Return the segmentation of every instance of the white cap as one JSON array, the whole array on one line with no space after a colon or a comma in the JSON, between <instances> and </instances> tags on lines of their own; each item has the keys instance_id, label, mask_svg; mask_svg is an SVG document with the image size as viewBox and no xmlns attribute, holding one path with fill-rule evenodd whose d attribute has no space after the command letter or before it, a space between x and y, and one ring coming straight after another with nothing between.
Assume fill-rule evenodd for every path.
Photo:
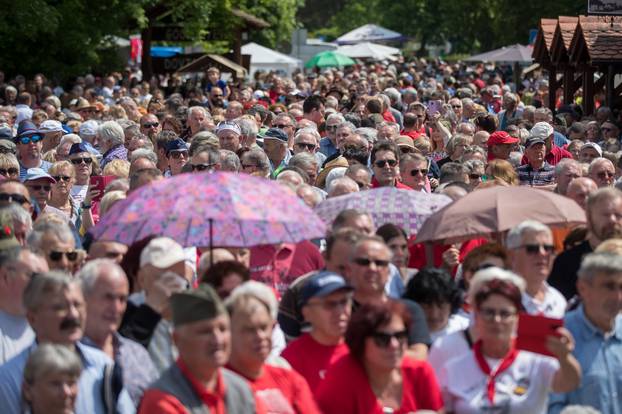
<instances>
[{"instance_id":1,"label":"white cap","mask_svg":"<svg viewBox=\"0 0 622 414\"><path fill-rule=\"evenodd\" d=\"M530 131L530 137L536 137L545 140L554 133L553 127L547 122L539 122L534 125Z\"/></svg>"},{"instance_id":2,"label":"white cap","mask_svg":"<svg viewBox=\"0 0 622 414\"><path fill-rule=\"evenodd\" d=\"M53 120L47 120L43 122L42 122L39 128L39 131L43 133L52 132L64 132L62 125L59 121Z\"/></svg>"},{"instance_id":3,"label":"white cap","mask_svg":"<svg viewBox=\"0 0 622 414\"><path fill-rule=\"evenodd\" d=\"M591 148L598 152L599 157L601 157L603 156L603 152L601 146L596 143L592 142L587 142L581 146L580 151L586 148Z\"/></svg>"},{"instance_id":4,"label":"white cap","mask_svg":"<svg viewBox=\"0 0 622 414\"><path fill-rule=\"evenodd\" d=\"M186 257L184 252L182 246L173 240L167 237L160 237L152 240L147 245L142 251L140 257L140 267L147 265L151 265L157 268L163 269L171 266L177 263L185 261Z\"/></svg>"},{"instance_id":5,"label":"white cap","mask_svg":"<svg viewBox=\"0 0 622 414\"><path fill-rule=\"evenodd\" d=\"M97 121L93 120L89 120L85 122L84 122L80 125L79 132L80 137L82 138L85 136L89 137L96 136L98 131L99 125Z\"/></svg>"}]
</instances>

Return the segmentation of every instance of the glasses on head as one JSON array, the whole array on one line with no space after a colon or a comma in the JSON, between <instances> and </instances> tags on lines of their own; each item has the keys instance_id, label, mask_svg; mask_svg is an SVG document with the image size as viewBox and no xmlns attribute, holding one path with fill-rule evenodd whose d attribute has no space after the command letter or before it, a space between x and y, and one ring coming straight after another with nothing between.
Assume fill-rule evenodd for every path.
<instances>
[{"instance_id":1,"label":"glasses on head","mask_svg":"<svg viewBox=\"0 0 622 414\"><path fill-rule=\"evenodd\" d=\"M352 302L352 298L348 297L340 300L326 300L315 302L310 302L306 304L309 306L319 306L324 310L329 312L351 306Z\"/></svg>"},{"instance_id":2,"label":"glasses on head","mask_svg":"<svg viewBox=\"0 0 622 414\"><path fill-rule=\"evenodd\" d=\"M48 256L53 262L60 261L62 258L64 254L68 261L72 261L72 262L76 260L78 256L78 252L76 251L63 252L59 251L50 251L50 252Z\"/></svg>"},{"instance_id":3,"label":"glasses on head","mask_svg":"<svg viewBox=\"0 0 622 414\"><path fill-rule=\"evenodd\" d=\"M354 263L361 266L368 267L373 263L376 267L387 267L389 264L389 260L373 259L372 259L360 257L354 259Z\"/></svg>"},{"instance_id":4,"label":"glasses on head","mask_svg":"<svg viewBox=\"0 0 622 414\"><path fill-rule=\"evenodd\" d=\"M401 346L407 343L408 337L408 331L403 329L402 331L392 332L374 332L371 336L375 344L379 347L384 348L388 347L391 343L392 339L396 339Z\"/></svg>"},{"instance_id":5,"label":"glasses on head","mask_svg":"<svg viewBox=\"0 0 622 414\"><path fill-rule=\"evenodd\" d=\"M20 194L10 193L0 193L0 201L13 202L15 202L19 204L23 204L25 203L30 204L30 200L24 196Z\"/></svg>"},{"instance_id":6,"label":"glasses on head","mask_svg":"<svg viewBox=\"0 0 622 414\"><path fill-rule=\"evenodd\" d=\"M7 169L1 168L0 169L0 175L7 176L15 176L19 173L19 169L12 167Z\"/></svg>"},{"instance_id":7,"label":"glasses on head","mask_svg":"<svg viewBox=\"0 0 622 414\"><path fill-rule=\"evenodd\" d=\"M553 253L554 249L554 245L550 244L526 244L521 246L529 254L538 254L542 249L547 254Z\"/></svg>"},{"instance_id":8,"label":"glasses on head","mask_svg":"<svg viewBox=\"0 0 622 414\"><path fill-rule=\"evenodd\" d=\"M40 135L31 135L33 136L28 136L19 138L19 142L24 145L27 145L31 143L37 143L43 140L43 137Z\"/></svg>"},{"instance_id":9,"label":"glasses on head","mask_svg":"<svg viewBox=\"0 0 622 414\"><path fill-rule=\"evenodd\" d=\"M416 176L418 174L422 174L420 175L426 176L428 172L428 170L426 169L413 169L410 171L410 175L412 176Z\"/></svg>"},{"instance_id":10,"label":"glasses on head","mask_svg":"<svg viewBox=\"0 0 622 414\"><path fill-rule=\"evenodd\" d=\"M598 173L597 172L597 177L601 179L611 178L615 176L615 174L611 172L607 171L603 171Z\"/></svg>"},{"instance_id":11,"label":"glasses on head","mask_svg":"<svg viewBox=\"0 0 622 414\"><path fill-rule=\"evenodd\" d=\"M188 156L188 151L173 151L169 153L169 156L174 159L187 158Z\"/></svg>"},{"instance_id":12,"label":"glasses on head","mask_svg":"<svg viewBox=\"0 0 622 414\"><path fill-rule=\"evenodd\" d=\"M70 176L63 176L59 175L57 176L53 176L54 179L58 182L62 181L67 182L68 182L72 179L71 178Z\"/></svg>"},{"instance_id":13,"label":"glasses on head","mask_svg":"<svg viewBox=\"0 0 622 414\"><path fill-rule=\"evenodd\" d=\"M49 185L29 185L28 187L33 190L35 191L39 191L43 190L43 191L47 192L51 191L51 186Z\"/></svg>"},{"instance_id":14,"label":"glasses on head","mask_svg":"<svg viewBox=\"0 0 622 414\"><path fill-rule=\"evenodd\" d=\"M391 167L395 167L397 164L397 160L393 159L389 159L387 160L376 160L374 164L379 168L384 168L387 164Z\"/></svg>"},{"instance_id":15,"label":"glasses on head","mask_svg":"<svg viewBox=\"0 0 622 414\"><path fill-rule=\"evenodd\" d=\"M292 127L292 125L280 124L275 124L274 127L280 129L282 129Z\"/></svg>"},{"instance_id":16,"label":"glasses on head","mask_svg":"<svg viewBox=\"0 0 622 414\"><path fill-rule=\"evenodd\" d=\"M75 165L78 165L84 163L88 165L92 163L92 158L88 157L83 157L81 158L76 158L70 159L71 163Z\"/></svg>"},{"instance_id":17,"label":"glasses on head","mask_svg":"<svg viewBox=\"0 0 622 414\"><path fill-rule=\"evenodd\" d=\"M509 320L516 315L515 311L504 309L499 310L491 308L481 308L478 312L484 320L489 321L494 321L498 316L501 323Z\"/></svg>"},{"instance_id":18,"label":"glasses on head","mask_svg":"<svg viewBox=\"0 0 622 414\"><path fill-rule=\"evenodd\" d=\"M153 122L149 123L145 123L141 126L146 129L151 128L157 128L159 126L159 122Z\"/></svg>"},{"instance_id":19,"label":"glasses on head","mask_svg":"<svg viewBox=\"0 0 622 414\"><path fill-rule=\"evenodd\" d=\"M306 149L310 151L313 151L316 147L316 145L312 143L297 143L296 146L301 149Z\"/></svg>"},{"instance_id":20,"label":"glasses on head","mask_svg":"<svg viewBox=\"0 0 622 414\"><path fill-rule=\"evenodd\" d=\"M200 172L212 169L214 166L214 164L202 163L204 164L190 164L190 167L192 171L198 171Z\"/></svg>"}]
</instances>

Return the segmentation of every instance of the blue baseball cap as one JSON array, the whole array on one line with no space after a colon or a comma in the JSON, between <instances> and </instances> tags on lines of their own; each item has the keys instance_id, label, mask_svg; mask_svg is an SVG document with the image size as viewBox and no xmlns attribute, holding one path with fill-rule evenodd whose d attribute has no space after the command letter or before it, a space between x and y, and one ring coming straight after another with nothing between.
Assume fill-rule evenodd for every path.
<instances>
[{"instance_id":1,"label":"blue baseball cap","mask_svg":"<svg viewBox=\"0 0 622 414\"><path fill-rule=\"evenodd\" d=\"M28 120L24 120L20 122L18 126L16 138L20 138L26 136L38 135L38 130L34 123L32 121Z\"/></svg>"},{"instance_id":2,"label":"blue baseball cap","mask_svg":"<svg viewBox=\"0 0 622 414\"><path fill-rule=\"evenodd\" d=\"M306 280L301 291L300 302L300 306L304 306L311 298L318 297L324 297L338 291L350 291L354 290L353 287L347 284L343 277L334 272L326 271L320 271Z\"/></svg>"},{"instance_id":3,"label":"blue baseball cap","mask_svg":"<svg viewBox=\"0 0 622 414\"><path fill-rule=\"evenodd\" d=\"M82 143L78 143L72 144L72 145L69 151L68 155L71 155L79 153L89 153L89 151L85 143L81 142Z\"/></svg>"},{"instance_id":4,"label":"blue baseball cap","mask_svg":"<svg viewBox=\"0 0 622 414\"><path fill-rule=\"evenodd\" d=\"M188 146L186 142L179 138L178 138L171 141L167 144L167 155L172 152L175 152L188 151Z\"/></svg>"},{"instance_id":5,"label":"blue baseball cap","mask_svg":"<svg viewBox=\"0 0 622 414\"><path fill-rule=\"evenodd\" d=\"M267 130L263 136L263 140L270 139L275 139L279 140L283 142L288 142L288 137L286 133L281 129L277 128L271 128Z\"/></svg>"}]
</instances>

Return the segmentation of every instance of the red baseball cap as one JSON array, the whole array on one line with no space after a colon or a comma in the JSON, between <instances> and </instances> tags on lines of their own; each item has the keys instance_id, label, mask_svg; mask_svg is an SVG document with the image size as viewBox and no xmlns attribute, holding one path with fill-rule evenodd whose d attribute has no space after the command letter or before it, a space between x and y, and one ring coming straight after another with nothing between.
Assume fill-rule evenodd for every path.
<instances>
[{"instance_id":1,"label":"red baseball cap","mask_svg":"<svg viewBox=\"0 0 622 414\"><path fill-rule=\"evenodd\" d=\"M497 131L490 135L487 144L489 147L493 145L502 144L514 144L519 142L519 139L511 136L505 131Z\"/></svg>"}]
</instances>

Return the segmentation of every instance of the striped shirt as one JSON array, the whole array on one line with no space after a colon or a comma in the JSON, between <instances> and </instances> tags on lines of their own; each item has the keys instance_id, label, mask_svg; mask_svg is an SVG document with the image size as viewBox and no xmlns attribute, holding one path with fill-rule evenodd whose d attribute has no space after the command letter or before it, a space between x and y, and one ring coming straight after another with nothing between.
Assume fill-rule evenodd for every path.
<instances>
[{"instance_id":1,"label":"striped shirt","mask_svg":"<svg viewBox=\"0 0 622 414\"><path fill-rule=\"evenodd\" d=\"M516 169L520 183L520 185L539 186L549 185L555 183L555 168L551 165L545 162L540 169L536 170L530 164L522 165Z\"/></svg>"}]
</instances>

